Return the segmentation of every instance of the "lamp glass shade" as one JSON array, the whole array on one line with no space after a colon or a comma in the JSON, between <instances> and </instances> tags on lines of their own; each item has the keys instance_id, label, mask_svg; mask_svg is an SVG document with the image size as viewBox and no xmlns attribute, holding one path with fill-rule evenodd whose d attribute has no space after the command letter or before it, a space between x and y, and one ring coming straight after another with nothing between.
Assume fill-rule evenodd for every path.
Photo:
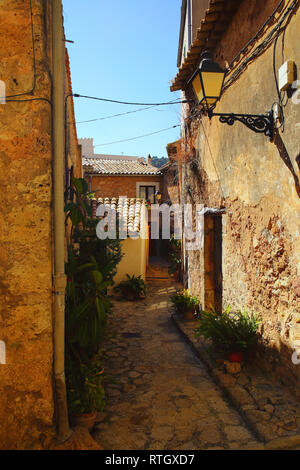
<instances>
[{"instance_id":1,"label":"lamp glass shade","mask_svg":"<svg viewBox=\"0 0 300 470\"><path fill-rule=\"evenodd\" d=\"M203 58L199 66L199 68L191 79L192 85L194 92L199 104L203 103L208 107L215 104L218 99L220 98L226 72L215 62L212 60L209 52L205 52L203 55Z\"/></svg>"},{"instance_id":2,"label":"lamp glass shade","mask_svg":"<svg viewBox=\"0 0 300 470\"><path fill-rule=\"evenodd\" d=\"M220 97L224 80L224 72L210 72L200 71L201 77L203 94L205 99L208 104L215 104Z\"/></svg>"},{"instance_id":3,"label":"lamp glass shade","mask_svg":"<svg viewBox=\"0 0 300 470\"><path fill-rule=\"evenodd\" d=\"M199 103L201 103L202 102L204 98L202 86L199 73L198 75L197 73L196 75L192 81L192 84L194 92L197 98Z\"/></svg>"}]
</instances>

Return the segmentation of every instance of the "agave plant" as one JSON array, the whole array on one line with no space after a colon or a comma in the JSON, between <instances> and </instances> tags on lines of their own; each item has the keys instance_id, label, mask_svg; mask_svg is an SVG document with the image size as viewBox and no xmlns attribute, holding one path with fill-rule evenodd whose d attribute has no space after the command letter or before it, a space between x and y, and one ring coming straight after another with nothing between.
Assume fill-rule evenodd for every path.
<instances>
[{"instance_id":1,"label":"agave plant","mask_svg":"<svg viewBox=\"0 0 300 470\"><path fill-rule=\"evenodd\" d=\"M170 297L170 299L175 308L178 313L184 313L192 310L195 311L199 305L199 299L195 296L191 295L189 289L184 289L186 290L179 291L174 294Z\"/></svg>"},{"instance_id":2,"label":"agave plant","mask_svg":"<svg viewBox=\"0 0 300 470\"><path fill-rule=\"evenodd\" d=\"M130 276L129 274L126 274L127 280L121 281L118 285L114 287L114 291L121 294L122 297L130 300L134 300L139 299L145 297L146 293L146 285L144 280L143 280L141 275L136 277L135 275Z\"/></svg>"},{"instance_id":3,"label":"agave plant","mask_svg":"<svg viewBox=\"0 0 300 470\"><path fill-rule=\"evenodd\" d=\"M213 310L208 312L202 311L199 321L199 325L196 330L196 336L201 336L212 341L213 345L219 350L226 353L235 352L248 352L255 344L258 337L257 332L261 319L254 313L249 314L245 311L241 311L234 313L230 311L230 306L228 306L225 312L218 313Z\"/></svg>"}]
</instances>

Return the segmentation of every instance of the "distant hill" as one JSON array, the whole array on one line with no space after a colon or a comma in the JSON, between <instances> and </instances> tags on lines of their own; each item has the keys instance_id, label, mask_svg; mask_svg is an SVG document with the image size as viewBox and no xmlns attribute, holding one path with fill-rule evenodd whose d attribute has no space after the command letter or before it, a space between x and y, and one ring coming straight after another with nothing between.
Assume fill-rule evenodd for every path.
<instances>
[{"instance_id":1,"label":"distant hill","mask_svg":"<svg viewBox=\"0 0 300 470\"><path fill-rule=\"evenodd\" d=\"M156 167L159 168L168 162L168 158L166 157L161 157L153 156L151 159L151 164Z\"/></svg>"}]
</instances>

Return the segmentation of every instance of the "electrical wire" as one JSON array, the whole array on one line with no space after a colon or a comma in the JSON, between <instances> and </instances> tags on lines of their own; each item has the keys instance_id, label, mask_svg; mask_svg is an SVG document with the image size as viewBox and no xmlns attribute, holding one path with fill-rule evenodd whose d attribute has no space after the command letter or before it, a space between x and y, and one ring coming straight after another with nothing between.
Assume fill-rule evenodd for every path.
<instances>
[{"instance_id":1,"label":"electrical wire","mask_svg":"<svg viewBox=\"0 0 300 470\"><path fill-rule=\"evenodd\" d=\"M276 49L281 30L279 28L274 42L273 53L273 70L277 95L278 95L278 105L280 110L281 116L281 124L277 127L283 129L284 131L284 119L285 121L283 106L283 99L282 99L279 87L277 75L276 62ZM273 105L272 109L274 107L274 103Z\"/></svg>"},{"instance_id":2,"label":"electrical wire","mask_svg":"<svg viewBox=\"0 0 300 470\"><path fill-rule=\"evenodd\" d=\"M131 102L122 101L104 98L84 95L79 94L75 93L77 94L72 94L73 97L78 98L83 98L87 99L96 100L113 103L126 105L145 106L150 106L152 107L168 105L177 104L187 103L188 101L184 100L182 101L174 100L169 102L151 103Z\"/></svg>"},{"instance_id":3,"label":"electrical wire","mask_svg":"<svg viewBox=\"0 0 300 470\"><path fill-rule=\"evenodd\" d=\"M265 49L269 46L276 35L281 33L284 29L283 25L293 11L295 7L299 0L293 0L286 9L280 20L274 29L270 32L262 43L258 45L250 56L245 59L242 63L230 76L225 82L223 89L223 93L234 81L236 81L240 75L250 62L257 58L257 57L263 53ZM226 73L228 74L231 68L227 68ZM252 43L252 38L248 44Z\"/></svg>"},{"instance_id":4,"label":"electrical wire","mask_svg":"<svg viewBox=\"0 0 300 470\"><path fill-rule=\"evenodd\" d=\"M233 65L241 55L245 53L250 45L254 43L260 36L263 32L265 28L269 23L272 19L275 19L275 15L281 6L285 1L286 0L280 0L279 4L277 6L272 13L259 30L246 44L239 52L234 58L231 62L228 68L229 69L231 69Z\"/></svg>"},{"instance_id":5,"label":"electrical wire","mask_svg":"<svg viewBox=\"0 0 300 470\"><path fill-rule=\"evenodd\" d=\"M48 103L52 106L52 102L48 98L38 97L37 98L19 99L9 99L5 101L5 103L12 102L21 103L37 101L44 101Z\"/></svg>"},{"instance_id":6,"label":"electrical wire","mask_svg":"<svg viewBox=\"0 0 300 470\"><path fill-rule=\"evenodd\" d=\"M86 120L82 121L70 122L67 124L77 124L88 123L105 120L117 117L126 115L143 111L150 109L152 109L158 107L154 105L144 108L140 108L136 110L116 114L94 119Z\"/></svg>"},{"instance_id":7,"label":"electrical wire","mask_svg":"<svg viewBox=\"0 0 300 470\"><path fill-rule=\"evenodd\" d=\"M162 129L161 130L135 137L127 139L111 142L100 144L95 145L94 147L97 147L109 145L126 142L131 141L142 138L157 134L165 131L179 127L181 126L179 125L175 125L168 128Z\"/></svg>"}]
</instances>

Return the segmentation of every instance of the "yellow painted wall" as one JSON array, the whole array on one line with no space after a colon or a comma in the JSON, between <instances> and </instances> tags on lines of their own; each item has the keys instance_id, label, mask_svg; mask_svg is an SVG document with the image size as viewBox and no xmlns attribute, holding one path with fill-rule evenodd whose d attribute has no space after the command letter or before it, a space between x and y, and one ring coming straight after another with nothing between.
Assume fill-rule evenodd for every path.
<instances>
[{"instance_id":1,"label":"yellow painted wall","mask_svg":"<svg viewBox=\"0 0 300 470\"><path fill-rule=\"evenodd\" d=\"M142 275L142 276L145 281L146 276L147 250L146 248L148 244L147 240L139 238L140 239L132 239L128 238L122 242L122 250L124 255L121 261L118 266L117 273L114 279L115 283L117 284L126 278L126 274L138 276Z\"/></svg>"}]
</instances>

